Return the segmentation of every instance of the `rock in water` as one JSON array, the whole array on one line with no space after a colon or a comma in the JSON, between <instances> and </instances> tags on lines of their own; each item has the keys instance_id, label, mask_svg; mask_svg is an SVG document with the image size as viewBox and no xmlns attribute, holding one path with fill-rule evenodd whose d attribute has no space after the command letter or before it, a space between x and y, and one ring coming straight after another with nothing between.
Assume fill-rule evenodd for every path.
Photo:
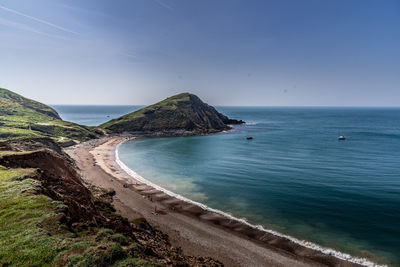
<instances>
[{"instance_id":1,"label":"rock in water","mask_svg":"<svg viewBox=\"0 0 400 267\"><path fill-rule=\"evenodd\" d=\"M159 133L168 135L183 134L201 134L212 133L230 129L229 124L240 124L245 122L239 120L229 119L228 117L220 113L213 107L203 102L200 98L193 94L187 93L183 93L176 95L155 104L141 109L105 123L99 126L105 129L110 133L136 132Z\"/></svg>"}]
</instances>

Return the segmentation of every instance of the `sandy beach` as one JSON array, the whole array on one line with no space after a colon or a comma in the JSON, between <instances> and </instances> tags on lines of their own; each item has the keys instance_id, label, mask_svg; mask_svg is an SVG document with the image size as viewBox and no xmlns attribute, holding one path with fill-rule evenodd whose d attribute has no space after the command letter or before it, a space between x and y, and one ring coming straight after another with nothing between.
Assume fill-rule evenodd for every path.
<instances>
[{"instance_id":1,"label":"sandy beach","mask_svg":"<svg viewBox=\"0 0 400 267\"><path fill-rule=\"evenodd\" d=\"M298 244L286 238L282 237L253 228L245 224L222 215L202 208L196 205L182 201L139 181L135 180L116 163L115 152L116 146L121 142L127 139L127 137L108 137L101 139L89 141L66 149L67 153L75 160L85 182L98 186L115 190L114 204L118 213L129 219L134 219L143 217L168 235L173 246L181 247L185 254L199 256L209 256L222 262L227 266L359 266L358 264L347 261ZM155 206L158 214L154 214Z\"/></svg>"}]
</instances>

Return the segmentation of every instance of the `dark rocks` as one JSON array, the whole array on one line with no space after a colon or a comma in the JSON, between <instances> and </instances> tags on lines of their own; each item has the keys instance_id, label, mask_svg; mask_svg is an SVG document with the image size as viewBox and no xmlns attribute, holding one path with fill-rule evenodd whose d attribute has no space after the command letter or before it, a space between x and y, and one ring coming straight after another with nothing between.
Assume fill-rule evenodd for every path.
<instances>
[{"instance_id":1,"label":"dark rocks","mask_svg":"<svg viewBox=\"0 0 400 267\"><path fill-rule=\"evenodd\" d=\"M243 124L246 122L242 120L231 119L227 119L223 121L225 122L223 123L228 124L232 124L230 125L239 124Z\"/></svg>"}]
</instances>

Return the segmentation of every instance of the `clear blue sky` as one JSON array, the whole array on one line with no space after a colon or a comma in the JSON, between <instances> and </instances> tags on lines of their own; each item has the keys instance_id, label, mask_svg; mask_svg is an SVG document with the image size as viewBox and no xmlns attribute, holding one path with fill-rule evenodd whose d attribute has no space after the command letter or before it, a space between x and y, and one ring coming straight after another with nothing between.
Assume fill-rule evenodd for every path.
<instances>
[{"instance_id":1,"label":"clear blue sky","mask_svg":"<svg viewBox=\"0 0 400 267\"><path fill-rule=\"evenodd\" d=\"M0 86L49 104L148 104L183 91L193 92L212 105L238 105L387 106L400 106L400 1L382 0L371 1L365 0L274 0L67 0L0 0Z\"/></svg>"}]
</instances>

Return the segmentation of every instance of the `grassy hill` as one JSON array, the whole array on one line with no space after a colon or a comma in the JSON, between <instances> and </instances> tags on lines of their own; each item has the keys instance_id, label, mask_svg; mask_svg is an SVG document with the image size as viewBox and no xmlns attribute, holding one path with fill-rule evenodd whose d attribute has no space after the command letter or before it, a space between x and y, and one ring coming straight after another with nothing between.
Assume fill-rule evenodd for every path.
<instances>
[{"instance_id":1,"label":"grassy hill","mask_svg":"<svg viewBox=\"0 0 400 267\"><path fill-rule=\"evenodd\" d=\"M211 106L203 102L195 95L188 93L181 93L154 104L105 123L99 126L111 133L134 132L162 132L166 133L179 132L183 132L197 134L216 132L231 128L227 124L243 123L243 121L232 120L218 112Z\"/></svg>"},{"instance_id":2,"label":"grassy hill","mask_svg":"<svg viewBox=\"0 0 400 267\"><path fill-rule=\"evenodd\" d=\"M63 121L55 110L48 106L33 100L28 99L20 95L6 89L0 88L0 139L5 139L19 137L38 137L42 136L46 137L50 137L59 142L67 142L71 140L75 140L82 141L97 137L103 134L103 132L94 127L88 127L69 122Z\"/></svg>"}]
</instances>

